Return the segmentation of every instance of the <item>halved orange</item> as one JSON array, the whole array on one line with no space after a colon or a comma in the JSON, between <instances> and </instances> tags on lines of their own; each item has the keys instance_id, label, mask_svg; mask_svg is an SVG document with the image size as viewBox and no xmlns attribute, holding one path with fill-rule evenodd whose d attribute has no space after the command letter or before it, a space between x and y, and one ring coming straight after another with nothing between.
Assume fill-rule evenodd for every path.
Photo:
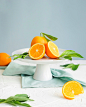
<instances>
[{"instance_id":1,"label":"halved orange","mask_svg":"<svg viewBox=\"0 0 86 107\"><path fill-rule=\"evenodd\" d=\"M74 95L83 94L84 92L82 85L78 82L76 81L69 81L63 85L62 89L62 93L64 97L71 100L74 99Z\"/></svg>"},{"instance_id":2,"label":"halved orange","mask_svg":"<svg viewBox=\"0 0 86 107\"><path fill-rule=\"evenodd\" d=\"M40 43L35 43L37 44L32 45L30 49L29 50L29 54L30 58L35 59L41 59L45 54L45 45Z\"/></svg>"},{"instance_id":3,"label":"halved orange","mask_svg":"<svg viewBox=\"0 0 86 107\"><path fill-rule=\"evenodd\" d=\"M47 56L51 58L58 58L59 56L59 50L56 44L51 41L50 41L45 45L46 49L45 47L46 50L45 51Z\"/></svg>"}]
</instances>

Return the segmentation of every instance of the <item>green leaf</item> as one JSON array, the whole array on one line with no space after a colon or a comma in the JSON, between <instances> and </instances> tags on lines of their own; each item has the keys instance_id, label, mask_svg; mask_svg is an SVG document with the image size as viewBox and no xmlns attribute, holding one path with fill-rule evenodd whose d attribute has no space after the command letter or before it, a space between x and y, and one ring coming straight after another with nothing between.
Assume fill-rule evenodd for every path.
<instances>
[{"instance_id":1,"label":"green leaf","mask_svg":"<svg viewBox=\"0 0 86 107\"><path fill-rule=\"evenodd\" d=\"M71 63L72 64L59 65L62 67L64 67L64 69L69 68L70 68L74 71L77 70L80 64L75 64Z\"/></svg>"},{"instance_id":2,"label":"green leaf","mask_svg":"<svg viewBox=\"0 0 86 107\"><path fill-rule=\"evenodd\" d=\"M13 61L14 60L15 60L19 58L22 58L22 56L17 56L19 57L14 57Z\"/></svg>"},{"instance_id":3,"label":"green leaf","mask_svg":"<svg viewBox=\"0 0 86 107\"><path fill-rule=\"evenodd\" d=\"M28 100L30 101L34 101L34 100L29 98Z\"/></svg>"},{"instance_id":4,"label":"green leaf","mask_svg":"<svg viewBox=\"0 0 86 107\"><path fill-rule=\"evenodd\" d=\"M29 55L22 55L21 59L22 57L23 59L27 56Z\"/></svg>"},{"instance_id":5,"label":"green leaf","mask_svg":"<svg viewBox=\"0 0 86 107\"><path fill-rule=\"evenodd\" d=\"M35 100L29 99L29 97L25 94L20 94L22 95L19 94L18 96L18 94L14 96L14 100L21 101L19 102L24 102L30 100L28 101L33 101Z\"/></svg>"},{"instance_id":6,"label":"green leaf","mask_svg":"<svg viewBox=\"0 0 86 107\"><path fill-rule=\"evenodd\" d=\"M29 98L27 94L17 94L14 96L20 97L24 97Z\"/></svg>"},{"instance_id":7,"label":"green leaf","mask_svg":"<svg viewBox=\"0 0 86 107\"><path fill-rule=\"evenodd\" d=\"M60 65L60 67L66 67L70 64L66 64L64 65Z\"/></svg>"},{"instance_id":8,"label":"green leaf","mask_svg":"<svg viewBox=\"0 0 86 107\"><path fill-rule=\"evenodd\" d=\"M16 106L15 102L12 101L8 101L10 102L6 102L11 105Z\"/></svg>"},{"instance_id":9,"label":"green leaf","mask_svg":"<svg viewBox=\"0 0 86 107\"><path fill-rule=\"evenodd\" d=\"M0 99L0 103L2 103L7 100L5 99Z\"/></svg>"},{"instance_id":10,"label":"green leaf","mask_svg":"<svg viewBox=\"0 0 86 107\"><path fill-rule=\"evenodd\" d=\"M19 56L21 54L13 54L15 55L11 56L12 57Z\"/></svg>"},{"instance_id":11,"label":"green leaf","mask_svg":"<svg viewBox=\"0 0 86 107\"><path fill-rule=\"evenodd\" d=\"M13 61L14 60L15 60L19 58L20 58L24 59L26 56L29 56L28 52L25 52L21 54L15 54L12 56L9 57L14 57Z\"/></svg>"},{"instance_id":12,"label":"green leaf","mask_svg":"<svg viewBox=\"0 0 86 107\"><path fill-rule=\"evenodd\" d=\"M78 65L73 65L72 68L72 70L77 70L80 64L76 64Z\"/></svg>"},{"instance_id":13,"label":"green leaf","mask_svg":"<svg viewBox=\"0 0 86 107\"><path fill-rule=\"evenodd\" d=\"M14 100L14 98L15 97L11 96L7 98L6 102L9 102Z\"/></svg>"},{"instance_id":14,"label":"green leaf","mask_svg":"<svg viewBox=\"0 0 86 107\"><path fill-rule=\"evenodd\" d=\"M44 33L41 32L41 34L49 38L50 40L55 41L58 39L58 38L48 34Z\"/></svg>"},{"instance_id":15,"label":"green leaf","mask_svg":"<svg viewBox=\"0 0 86 107\"><path fill-rule=\"evenodd\" d=\"M47 41L47 42L51 41L43 35L43 36Z\"/></svg>"},{"instance_id":16,"label":"green leaf","mask_svg":"<svg viewBox=\"0 0 86 107\"><path fill-rule=\"evenodd\" d=\"M22 103L18 101L14 101L15 104L28 107L32 107L30 105L26 103Z\"/></svg>"},{"instance_id":17,"label":"green leaf","mask_svg":"<svg viewBox=\"0 0 86 107\"><path fill-rule=\"evenodd\" d=\"M16 101L24 102L29 100L30 99L26 97L22 97L14 96L13 100L18 100Z\"/></svg>"},{"instance_id":18,"label":"green leaf","mask_svg":"<svg viewBox=\"0 0 86 107\"><path fill-rule=\"evenodd\" d=\"M28 53L29 52L25 52L21 55L27 55Z\"/></svg>"},{"instance_id":19,"label":"green leaf","mask_svg":"<svg viewBox=\"0 0 86 107\"><path fill-rule=\"evenodd\" d=\"M19 58L20 57L16 57L12 60L15 60Z\"/></svg>"},{"instance_id":20,"label":"green leaf","mask_svg":"<svg viewBox=\"0 0 86 107\"><path fill-rule=\"evenodd\" d=\"M59 65L62 67L66 67L63 69L67 68L71 68L73 66L72 62L71 64Z\"/></svg>"},{"instance_id":21,"label":"green leaf","mask_svg":"<svg viewBox=\"0 0 86 107\"><path fill-rule=\"evenodd\" d=\"M72 50L67 50L63 52L60 56L61 57L66 57L64 56L68 57L66 56L75 57L82 58L84 57Z\"/></svg>"},{"instance_id":22,"label":"green leaf","mask_svg":"<svg viewBox=\"0 0 86 107\"><path fill-rule=\"evenodd\" d=\"M71 56L64 56L65 59L72 60Z\"/></svg>"},{"instance_id":23,"label":"green leaf","mask_svg":"<svg viewBox=\"0 0 86 107\"><path fill-rule=\"evenodd\" d=\"M69 55L75 53L75 51L71 50L66 50L59 56L62 57L66 55Z\"/></svg>"}]
</instances>

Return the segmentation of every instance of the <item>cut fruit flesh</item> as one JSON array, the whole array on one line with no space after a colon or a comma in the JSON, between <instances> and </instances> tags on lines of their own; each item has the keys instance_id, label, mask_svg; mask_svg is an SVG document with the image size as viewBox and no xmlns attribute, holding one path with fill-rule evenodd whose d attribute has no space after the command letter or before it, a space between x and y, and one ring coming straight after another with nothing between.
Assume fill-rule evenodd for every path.
<instances>
[{"instance_id":1,"label":"cut fruit flesh","mask_svg":"<svg viewBox=\"0 0 86 107\"><path fill-rule=\"evenodd\" d=\"M45 46L43 44L37 43L33 45L29 50L29 56L33 59L40 59L44 56L45 52Z\"/></svg>"}]
</instances>

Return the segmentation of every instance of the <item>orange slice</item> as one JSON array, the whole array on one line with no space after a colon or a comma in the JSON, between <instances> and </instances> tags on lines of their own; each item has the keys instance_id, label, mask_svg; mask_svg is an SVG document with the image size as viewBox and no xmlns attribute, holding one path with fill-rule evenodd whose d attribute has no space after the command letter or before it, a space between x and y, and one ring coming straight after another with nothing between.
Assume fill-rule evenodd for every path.
<instances>
[{"instance_id":1,"label":"orange slice","mask_svg":"<svg viewBox=\"0 0 86 107\"><path fill-rule=\"evenodd\" d=\"M66 83L65 83L63 87L62 88L62 93L64 97L71 100L74 99L74 95L83 94L84 92L82 85L78 82L76 81L70 81Z\"/></svg>"},{"instance_id":2,"label":"orange slice","mask_svg":"<svg viewBox=\"0 0 86 107\"><path fill-rule=\"evenodd\" d=\"M59 50L56 44L55 44L51 41L49 41L46 45L46 49L45 47L46 51L45 51L47 56L51 58L58 58L59 56Z\"/></svg>"},{"instance_id":3,"label":"orange slice","mask_svg":"<svg viewBox=\"0 0 86 107\"><path fill-rule=\"evenodd\" d=\"M35 59L41 59L45 54L45 45L40 43L37 43L32 46L31 47L29 50L29 54L30 58Z\"/></svg>"}]
</instances>

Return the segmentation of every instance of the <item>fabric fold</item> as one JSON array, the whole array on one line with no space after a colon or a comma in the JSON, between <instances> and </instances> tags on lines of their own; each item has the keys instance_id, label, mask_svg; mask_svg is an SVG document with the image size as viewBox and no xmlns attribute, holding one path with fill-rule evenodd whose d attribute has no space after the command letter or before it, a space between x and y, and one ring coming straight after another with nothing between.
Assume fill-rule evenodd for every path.
<instances>
[{"instance_id":1,"label":"fabric fold","mask_svg":"<svg viewBox=\"0 0 86 107\"><path fill-rule=\"evenodd\" d=\"M84 86L86 86L86 82L74 79L71 74L63 70L53 68L49 68L51 69L52 76L53 76L52 80L46 81L42 81L34 80L33 77L36 67L36 66L27 65L23 65L16 63L12 61L6 68L3 73L2 75L7 76L12 76L21 75L22 79L22 83L20 84L22 84L22 88L43 88L58 87L63 86L65 82L66 83L68 81L74 80L79 82Z\"/></svg>"}]
</instances>

